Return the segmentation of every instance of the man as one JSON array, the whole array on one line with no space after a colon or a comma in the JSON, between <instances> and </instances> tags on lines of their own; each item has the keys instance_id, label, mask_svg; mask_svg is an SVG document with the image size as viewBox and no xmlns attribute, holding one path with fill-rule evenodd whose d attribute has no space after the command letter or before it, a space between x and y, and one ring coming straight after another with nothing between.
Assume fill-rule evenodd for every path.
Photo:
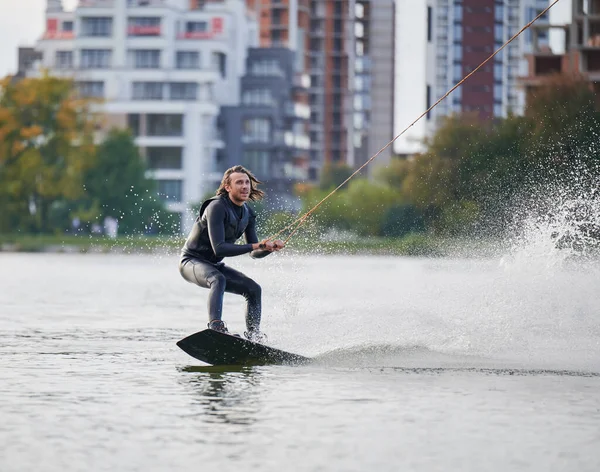
<instances>
[{"instance_id":1,"label":"man","mask_svg":"<svg viewBox=\"0 0 600 472\"><path fill-rule=\"evenodd\" d=\"M240 272L225 265L222 261L224 257L236 256L248 253L254 258L261 258L284 248L284 243L280 241L258 240L256 232L256 213L245 203L249 200L256 201L264 197L264 192L258 189L259 182L250 171L239 165L226 170L215 196L202 204L199 214L183 248L179 268L184 279L199 286L210 290L208 301L209 320L208 328L219 331L229 333L222 319L222 309L224 292L239 294L246 298L246 338L259 342L266 340L264 334L260 332L261 310L261 287L254 281ZM243 234L246 244L234 244Z\"/></svg>"}]
</instances>

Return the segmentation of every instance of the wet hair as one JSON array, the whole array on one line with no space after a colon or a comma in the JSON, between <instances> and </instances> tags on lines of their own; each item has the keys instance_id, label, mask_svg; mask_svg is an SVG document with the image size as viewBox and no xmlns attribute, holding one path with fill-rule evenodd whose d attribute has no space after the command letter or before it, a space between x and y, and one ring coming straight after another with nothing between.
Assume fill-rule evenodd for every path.
<instances>
[{"instance_id":1,"label":"wet hair","mask_svg":"<svg viewBox=\"0 0 600 472\"><path fill-rule=\"evenodd\" d=\"M262 183L247 169L240 165L237 165L226 170L224 174L220 185L216 192L216 196L229 194L225 188L226 185L230 185L231 174L236 173L242 173L246 174L249 178L251 187L249 197L250 200L255 201L262 199L265 193L262 190L258 189L258 185Z\"/></svg>"}]
</instances>

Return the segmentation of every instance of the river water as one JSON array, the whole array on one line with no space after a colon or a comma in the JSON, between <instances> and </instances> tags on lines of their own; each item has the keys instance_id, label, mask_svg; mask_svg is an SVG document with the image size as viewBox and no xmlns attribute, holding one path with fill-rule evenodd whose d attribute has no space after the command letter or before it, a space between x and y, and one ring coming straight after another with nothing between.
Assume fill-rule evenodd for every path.
<instances>
[{"instance_id":1,"label":"river water","mask_svg":"<svg viewBox=\"0 0 600 472\"><path fill-rule=\"evenodd\" d=\"M264 301L263 327L274 346L316 358L312 365L222 369L204 366L177 348L176 341L205 327L207 292L183 281L177 270L177 255L0 254L0 452L0 471L168 471L172 470L317 471L599 471L600 463L600 265L517 256L476 259L439 259L362 256L299 256L283 252L258 261L243 256L230 262L262 284ZM242 298L228 294L224 311L230 330L243 331Z\"/></svg>"}]
</instances>

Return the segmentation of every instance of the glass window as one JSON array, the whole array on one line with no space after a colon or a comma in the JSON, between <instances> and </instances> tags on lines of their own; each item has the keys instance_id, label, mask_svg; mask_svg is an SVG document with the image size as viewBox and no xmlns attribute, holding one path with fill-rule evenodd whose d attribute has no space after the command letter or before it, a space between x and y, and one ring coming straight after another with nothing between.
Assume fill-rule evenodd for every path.
<instances>
[{"instance_id":1,"label":"glass window","mask_svg":"<svg viewBox=\"0 0 600 472\"><path fill-rule=\"evenodd\" d=\"M197 51L177 51L176 56L176 67L179 69L200 69L200 53Z\"/></svg>"},{"instance_id":2,"label":"glass window","mask_svg":"<svg viewBox=\"0 0 600 472\"><path fill-rule=\"evenodd\" d=\"M243 104L248 105L259 105L272 106L276 103L269 89L252 89L244 91L242 98Z\"/></svg>"},{"instance_id":3,"label":"glass window","mask_svg":"<svg viewBox=\"0 0 600 472\"><path fill-rule=\"evenodd\" d=\"M503 87L504 86L496 84L498 85L494 85L494 100L502 101L503 95Z\"/></svg>"},{"instance_id":4,"label":"glass window","mask_svg":"<svg viewBox=\"0 0 600 472\"><path fill-rule=\"evenodd\" d=\"M56 69L71 69L73 66L73 51L56 51Z\"/></svg>"},{"instance_id":5,"label":"glass window","mask_svg":"<svg viewBox=\"0 0 600 472\"><path fill-rule=\"evenodd\" d=\"M193 22L187 22L186 25L186 33L204 33L208 31L208 23L205 21L197 21Z\"/></svg>"},{"instance_id":6,"label":"glass window","mask_svg":"<svg viewBox=\"0 0 600 472\"><path fill-rule=\"evenodd\" d=\"M463 12L462 9L462 5L460 4L455 4L454 7L454 19L458 21L462 21Z\"/></svg>"},{"instance_id":7,"label":"glass window","mask_svg":"<svg viewBox=\"0 0 600 472\"><path fill-rule=\"evenodd\" d=\"M92 37L108 37L112 35L112 18L108 17L83 17L81 25L81 36Z\"/></svg>"},{"instance_id":8,"label":"glass window","mask_svg":"<svg viewBox=\"0 0 600 472\"><path fill-rule=\"evenodd\" d=\"M460 81L463 77L461 64L454 64L453 69L453 80L456 82Z\"/></svg>"},{"instance_id":9,"label":"glass window","mask_svg":"<svg viewBox=\"0 0 600 472\"><path fill-rule=\"evenodd\" d=\"M81 81L76 83L76 85L78 92L82 97L91 98L104 98L104 82L100 81Z\"/></svg>"},{"instance_id":10,"label":"glass window","mask_svg":"<svg viewBox=\"0 0 600 472\"><path fill-rule=\"evenodd\" d=\"M128 20L128 36L159 36L161 33L161 21L160 17L129 17Z\"/></svg>"},{"instance_id":11,"label":"glass window","mask_svg":"<svg viewBox=\"0 0 600 472\"><path fill-rule=\"evenodd\" d=\"M111 57L111 50L107 49L81 49L81 68L88 69L96 68L101 69L110 67Z\"/></svg>"},{"instance_id":12,"label":"glass window","mask_svg":"<svg viewBox=\"0 0 600 472\"><path fill-rule=\"evenodd\" d=\"M222 78L226 78L226 63L227 57L225 53L219 52L212 52L212 64L213 68L219 71Z\"/></svg>"},{"instance_id":13,"label":"glass window","mask_svg":"<svg viewBox=\"0 0 600 472\"><path fill-rule=\"evenodd\" d=\"M151 147L146 149L146 159L148 168L153 170L164 169L182 169L182 147Z\"/></svg>"},{"instance_id":14,"label":"glass window","mask_svg":"<svg viewBox=\"0 0 600 472\"><path fill-rule=\"evenodd\" d=\"M462 53L462 45L460 44L454 44L453 51L454 49L454 61L462 61L463 56Z\"/></svg>"},{"instance_id":15,"label":"glass window","mask_svg":"<svg viewBox=\"0 0 600 472\"><path fill-rule=\"evenodd\" d=\"M167 180L157 180L157 185L158 189L157 193L159 198L164 201L178 202L182 202L182 189L183 185L181 180L171 179Z\"/></svg>"},{"instance_id":16,"label":"glass window","mask_svg":"<svg viewBox=\"0 0 600 472\"><path fill-rule=\"evenodd\" d=\"M495 24L495 41L500 43L504 43L504 28L503 24Z\"/></svg>"},{"instance_id":17,"label":"glass window","mask_svg":"<svg viewBox=\"0 0 600 472\"><path fill-rule=\"evenodd\" d=\"M269 142L271 135L271 125L270 120L263 118L252 118L244 120L243 131L243 140L249 142Z\"/></svg>"},{"instance_id":18,"label":"glass window","mask_svg":"<svg viewBox=\"0 0 600 472\"><path fill-rule=\"evenodd\" d=\"M500 84L503 80L503 65L495 62L494 67L494 81L498 83L499 82Z\"/></svg>"},{"instance_id":19,"label":"glass window","mask_svg":"<svg viewBox=\"0 0 600 472\"><path fill-rule=\"evenodd\" d=\"M462 41L462 24L454 24L454 41Z\"/></svg>"},{"instance_id":20,"label":"glass window","mask_svg":"<svg viewBox=\"0 0 600 472\"><path fill-rule=\"evenodd\" d=\"M155 69L160 68L160 50L132 50L133 62L133 67L138 69L155 68Z\"/></svg>"},{"instance_id":21,"label":"glass window","mask_svg":"<svg viewBox=\"0 0 600 472\"><path fill-rule=\"evenodd\" d=\"M183 135L183 115L179 114L149 114L147 117L148 136L170 136L174 137Z\"/></svg>"},{"instance_id":22,"label":"glass window","mask_svg":"<svg viewBox=\"0 0 600 472\"><path fill-rule=\"evenodd\" d=\"M198 84L194 82L174 82L169 84L170 91L169 96L171 100L196 100L198 92Z\"/></svg>"},{"instance_id":23,"label":"glass window","mask_svg":"<svg viewBox=\"0 0 600 472\"><path fill-rule=\"evenodd\" d=\"M496 4L495 7L495 20L498 22L503 22L504 20L504 5L502 4Z\"/></svg>"},{"instance_id":24,"label":"glass window","mask_svg":"<svg viewBox=\"0 0 600 472\"><path fill-rule=\"evenodd\" d=\"M163 82L132 82L132 100L163 100Z\"/></svg>"}]
</instances>

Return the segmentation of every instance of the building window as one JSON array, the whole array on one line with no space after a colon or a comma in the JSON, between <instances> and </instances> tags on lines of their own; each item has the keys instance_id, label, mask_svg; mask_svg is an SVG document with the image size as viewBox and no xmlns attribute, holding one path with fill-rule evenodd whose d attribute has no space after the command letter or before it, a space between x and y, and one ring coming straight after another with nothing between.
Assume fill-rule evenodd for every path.
<instances>
[{"instance_id":1,"label":"building window","mask_svg":"<svg viewBox=\"0 0 600 472\"><path fill-rule=\"evenodd\" d=\"M193 82L174 82L169 84L170 92L169 96L171 100L196 100L198 91L198 84Z\"/></svg>"},{"instance_id":2,"label":"building window","mask_svg":"<svg viewBox=\"0 0 600 472\"><path fill-rule=\"evenodd\" d=\"M251 75L258 76L273 76L282 77L285 75L279 64L276 60L262 60L251 63L250 70Z\"/></svg>"},{"instance_id":3,"label":"building window","mask_svg":"<svg viewBox=\"0 0 600 472\"><path fill-rule=\"evenodd\" d=\"M253 118L244 120L243 131L243 140L247 142L269 142L271 135L271 125L270 120L262 118Z\"/></svg>"},{"instance_id":4,"label":"building window","mask_svg":"<svg viewBox=\"0 0 600 472\"><path fill-rule=\"evenodd\" d=\"M430 7L427 7L427 41L430 42L432 41L432 24L433 20L432 16L432 7L428 6Z\"/></svg>"},{"instance_id":5,"label":"building window","mask_svg":"<svg viewBox=\"0 0 600 472\"><path fill-rule=\"evenodd\" d=\"M128 114L127 117L128 126L134 136L136 137L140 135L140 115L138 114Z\"/></svg>"},{"instance_id":6,"label":"building window","mask_svg":"<svg viewBox=\"0 0 600 472\"><path fill-rule=\"evenodd\" d=\"M270 156L269 152L265 151L250 150L246 150L243 154L243 165L256 175L262 178L268 178L270 175Z\"/></svg>"},{"instance_id":7,"label":"building window","mask_svg":"<svg viewBox=\"0 0 600 472\"><path fill-rule=\"evenodd\" d=\"M193 22L187 22L185 28L185 32L188 33L206 33L208 30L208 22L204 21L195 21Z\"/></svg>"},{"instance_id":8,"label":"building window","mask_svg":"<svg viewBox=\"0 0 600 472\"><path fill-rule=\"evenodd\" d=\"M163 82L133 82L132 87L132 100L163 100Z\"/></svg>"},{"instance_id":9,"label":"building window","mask_svg":"<svg viewBox=\"0 0 600 472\"><path fill-rule=\"evenodd\" d=\"M132 50L133 62L133 67L139 69L156 68L160 68L160 50Z\"/></svg>"},{"instance_id":10,"label":"building window","mask_svg":"<svg viewBox=\"0 0 600 472\"><path fill-rule=\"evenodd\" d=\"M112 36L112 18L108 17L88 17L86 18L82 18L81 29L81 36L88 37L108 37Z\"/></svg>"},{"instance_id":11,"label":"building window","mask_svg":"<svg viewBox=\"0 0 600 472\"><path fill-rule=\"evenodd\" d=\"M161 17L130 17L128 20L128 27L127 31L129 36L160 36L161 32Z\"/></svg>"},{"instance_id":12,"label":"building window","mask_svg":"<svg viewBox=\"0 0 600 472\"><path fill-rule=\"evenodd\" d=\"M171 202L182 202L182 180L170 179L168 180L157 180L158 194L159 198L164 201Z\"/></svg>"},{"instance_id":13,"label":"building window","mask_svg":"<svg viewBox=\"0 0 600 472\"><path fill-rule=\"evenodd\" d=\"M179 114L149 114L147 117L148 136L164 136L175 137L183 135L183 115Z\"/></svg>"},{"instance_id":14,"label":"building window","mask_svg":"<svg viewBox=\"0 0 600 472\"><path fill-rule=\"evenodd\" d=\"M361 41L356 41L356 45L355 47L357 56L363 56L364 54L364 43Z\"/></svg>"},{"instance_id":15,"label":"building window","mask_svg":"<svg viewBox=\"0 0 600 472\"><path fill-rule=\"evenodd\" d=\"M76 87L78 92L82 97L91 98L104 98L104 82L100 81L81 81L76 83Z\"/></svg>"},{"instance_id":16,"label":"building window","mask_svg":"<svg viewBox=\"0 0 600 472\"><path fill-rule=\"evenodd\" d=\"M179 69L200 69L200 56L198 51L177 51L176 56L176 67Z\"/></svg>"},{"instance_id":17,"label":"building window","mask_svg":"<svg viewBox=\"0 0 600 472\"><path fill-rule=\"evenodd\" d=\"M454 61L462 61L463 57L462 51L463 52L461 44L455 44L453 45L454 55Z\"/></svg>"},{"instance_id":18,"label":"building window","mask_svg":"<svg viewBox=\"0 0 600 472\"><path fill-rule=\"evenodd\" d=\"M271 93L270 89L255 89L244 91L242 99L244 105L255 105L274 106L275 102Z\"/></svg>"},{"instance_id":19,"label":"building window","mask_svg":"<svg viewBox=\"0 0 600 472\"><path fill-rule=\"evenodd\" d=\"M146 149L146 155L147 167L152 170L168 169L171 170L178 170L182 169L182 147L151 147Z\"/></svg>"},{"instance_id":20,"label":"building window","mask_svg":"<svg viewBox=\"0 0 600 472\"><path fill-rule=\"evenodd\" d=\"M360 3L356 3L355 6L355 16L360 19L364 18L364 5Z\"/></svg>"},{"instance_id":21,"label":"building window","mask_svg":"<svg viewBox=\"0 0 600 472\"><path fill-rule=\"evenodd\" d=\"M494 65L494 81L497 83L502 83L503 79L503 68L502 64L496 63Z\"/></svg>"},{"instance_id":22,"label":"building window","mask_svg":"<svg viewBox=\"0 0 600 472\"><path fill-rule=\"evenodd\" d=\"M432 86L428 85L426 87L426 108L428 111L431 106L431 87ZM429 120L431 119L431 112L428 112L426 116L426 119Z\"/></svg>"},{"instance_id":23,"label":"building window","mask_svg":"<svg viewBox=\"0 0 600 472\"><path fill-rule=\"evenodd\" d=\"M56 51L56 69L71 69L73 66L73 51Z\"/></svg>"},{"instance_id":24,"label":"building window","mask_svg":"<svg viewBox=\"0 0 600 472\"><path fill-rule=\"evenodd\" d=\"M74 28L74 24L73 21L64 21L62 24L62 31L65 32L73 32Z\"/></svg>"},{"instance_id":25,"label":"building window","mask_svg":"<svg viewBox=\"0 0 600 472\"><path fill-rule=\"evenodd\" d=\"M454 24L454 41L457 42L461 42L462 40L462 24Z\"/></svg>"},{"instance_id":26,"label":"building window","mask_svg":"<svg viewBox=\"0 0 600 472\"><path fill-rule=\"evenodd\" d=\"M500 102L502 101L503 95L503 89L502 85L494 85L494 100Z\"/></svg>"},{"instance_id":27,"label":"building window","mask_svg":"<svg viewBox=\"0 0 600 472\"><path fill-rule=\"evenodd\" d=\"M109 68L111 59L111 50L107 49L81 49L81 68L87 69L91 69L95 68L100 69Z\"/></svg>"},{"instance_id":28,"label":"building window","mask_svg":"<svg viewBox=\"0 0 600 472\"><path fill-rule=\"evenodd\" d=\"M454 17L455 21L462 21L462 14L463 16L462 5L460 4L455 4L454 7Z\"/></svg>"},{"instance_id":29,"label":"building window","mask_svg":"<svg viewBox=\"0 0 600 472\"><path fill-rule=\"evenodd\" d=\"M212 64L213 68L219 71L222 78L226 78L226 61L227 57L225 53L219 52L212 52Z\"/></svg>"},{"instance_id":30,"label":"building window","mask_svg":"<svg viewBox=\"0 0 600 472\"><path fill-rule=\"evenodd\" d=\"M504 25L502 24L495 24L495 41L498 43L503 44L504 42Z\"/></svg>"}]
</instances>

